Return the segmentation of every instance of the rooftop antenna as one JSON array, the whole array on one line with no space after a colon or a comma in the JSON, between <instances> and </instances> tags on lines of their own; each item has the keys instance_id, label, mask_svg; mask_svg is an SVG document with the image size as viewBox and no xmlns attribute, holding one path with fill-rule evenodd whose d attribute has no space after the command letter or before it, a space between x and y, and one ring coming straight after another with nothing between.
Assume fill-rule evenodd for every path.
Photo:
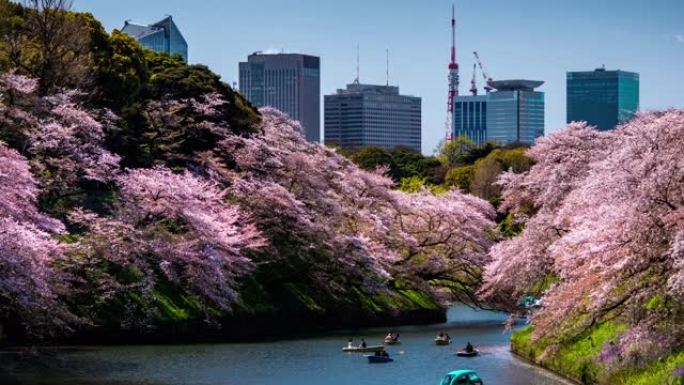
<instances>
[{"instance_id":1,"label":"rooftop antenna","mask_svg":"<svg viewBox=\"0 0 684 385\"><path fill-rule=\"evenodd\" d=\"M357 43L356 52L357 50L356 61L356 77L354 81L355 84L359 84L360 80L360 64L359 66L360 58L360 53L359 46Z\"/></svg>"},{"instance_id":2,"label":"rooftop antenna","mask_svg":"<svg viewBox=\"0 0 684 385\"><path fill-rule=\"evenodd\" d=\"M389 51L390 50L386 49L386 86L389 86Z\"/></svg>"}]
</instances>

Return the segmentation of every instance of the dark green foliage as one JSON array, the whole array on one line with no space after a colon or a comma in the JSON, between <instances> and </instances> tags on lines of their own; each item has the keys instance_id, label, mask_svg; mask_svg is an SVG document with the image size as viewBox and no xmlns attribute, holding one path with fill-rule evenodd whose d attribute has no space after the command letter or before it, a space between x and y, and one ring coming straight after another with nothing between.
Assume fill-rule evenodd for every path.
<instances>
[{"instance_id":1,"label":"dark green foliage","mask_svg":"<svg viewBox=\"0 0 684 385\"><path fill-rule=\"evenodd\" d=\"M499 231L504 237L508 238L512 238L520 234L524 229L524 224L515 222L515 214L509 211L505 216L500 222L498 227Z\"/></svg>"},{"instance_id":2,"label":"dark green foliage","mask_svg":"<svg viewBox=\"0 0 684 385\"><path fill-rule=\"evenodd\" d=\"M351 160L355 162L361 168L371 171L379 167L388 167L391 175L395 180L400 179L402 175L401 171L398 167L391 154L388 150L374 146L368 146L357 151L351 154Z\"/></svg>"},{"instance_id":3,"label":"dark green foliage","mask_svg":"<svg viewBox=\"0 0 684 385\"><path fill-rule=\"evenodd\" d=\"M439 160L447 167L455 167L474 164L477 160L485 157L494 150L501 147L489 142L482 146L479 146L466 137L460 136L450 142L443 144L439 152Z\"/></svg>"},{"instance_id":4,"label":"dark green foliage","mask_svg":"<svg viewBox=\"0 0 684 385\"><path fill-rule=\"evenodd\" d=\"M491 151L483 158L477 160L474 164L472 179L469 189L470 193L491 202L494 206L498 206L500 199L501 187L495 184L501 173L509 170L514 172L519 173L529 170L535 161L525 156L526 148L521 147L510 149L498 148Z\"/></svg>"},{"instance_id":5,"label":"dark green foliage","mask_svg":"<svg viewBox=\"0 0 684 385\"><path fill-rule=\"evenodd\" d=\"M214 148L218 137L203 127L200 123L208 122L228 128L237 133L248 133L253 131L259 121L258 112L240 95L222 81L204 65L188 65L180 57L144 51L144 62L146 70L135 71L142 83L142 88L134 99L123 107L120 113L123 119L120 131L113 133L109 141L113 149L123 156L123 166L132 167L149 167L155 164L166 164L172 167L184 167L196 153ZM173 101L192 98L200 99L204 94L217 93L227 102L217 108L221 109L218 116L210 118L199 116L192 109L185 107L179 109L174 106ZM171 125L166 123L166 116L173 116L176 123ZM150 100L159 103L153 108L149 107ZM123 100L119 96L113 95L113 100ZM131 46L130 41L124 47ZM135 50L136 55L142 51Z\"/></svg>"},{"instance_id":6,"label":"dark green foliage","mask_svg":"<svg viewBox=\"0 0 684 385\"><path fill-rule=\"evenodd\" d=\"M360 167L367 170L374 170L379 167L387 166L389 169L389 176L393 179L398 182L405 178L418 177L416 178L424 179L427 184L442 184L444 177L444 170L439 160L434 157L427 157L416 151L407 147L399 147L389 150L374 146L369 146L355 151L346 153L341 151Z\"/></svg>"},{"instance_id":7,"label":"dark green foliage","mask_svg":"<svg viewBox=\"0 0 684 385\"><path fill-rule=\"evenodd\" d=\"M257 110L237 92L225 83L220 81L220 77L212 72L205 65L187 65L179 55L171 56L167 54L153 52L148 50L145 55L151 74L149 84L149 99L157 100L163 97L178 98L198 98L205 94L214 92L220 94L227 102L222 108L223 114L222 118L234 132L252 132L253 126L260 121Z\"/></svg>"},{"instance_id":8,"label":"dark green foliage","mask_svg":"<svg viewBox=\"0 0 684 385\"><path fill-rule=\"evenodd\" d=\"M105 106L117 112L129 108L140 99L145 86L149 81L149 73L143 49L131 36L116 30L110 36L98 34L92 41L96 55L94 71L95 85L91 94L93 102L98 105Z\"/></svg>"},{"instance_id":9,"label":"dark green foliage","mask_svg":"<svg viewBox=\"0 0 684 385\"><path fill-rule=\"evenodd\" d=\"M13 68L12 62L14 50L13 43L17 42L17 37L26 32L25 19L25 11L23 7L9 0L0 0L0 71L4 72Z\"/></svg>"}]
</instances>

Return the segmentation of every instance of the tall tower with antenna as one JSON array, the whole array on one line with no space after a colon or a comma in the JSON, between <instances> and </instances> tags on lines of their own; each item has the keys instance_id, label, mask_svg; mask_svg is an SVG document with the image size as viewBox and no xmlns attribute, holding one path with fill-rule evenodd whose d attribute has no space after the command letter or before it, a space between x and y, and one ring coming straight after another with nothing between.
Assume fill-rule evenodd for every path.
<instances>
[{"instance_id":1,"label":"tall tower with antenna","mask_svg":"<svg viewBox=\"0 0 684 385\"><path fill-rule=\"evenodd\" d=\"M448 66L448 86L447 116L445 125L446 135L446 140L448 141L452 140L452 126L454 107L454 99L458 96L459 80L459 66L457 62L456 55L455 32L456 28L455 9L455 3L452 1L452 8L451 29L452 35L451 56L451 60Z\"/></svg>"}]
</instances>

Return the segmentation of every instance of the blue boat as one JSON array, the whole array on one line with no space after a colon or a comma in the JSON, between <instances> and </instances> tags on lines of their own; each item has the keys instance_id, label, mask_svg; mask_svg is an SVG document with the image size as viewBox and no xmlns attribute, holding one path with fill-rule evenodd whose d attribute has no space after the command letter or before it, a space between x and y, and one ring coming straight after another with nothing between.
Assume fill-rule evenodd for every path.
<instances>
[{"instance_id":1,"label":"blue boat","mask_svg":"<svg viewBox=\"0 0 684 385\"><path fill-rule=\"evenodd\" d=\"M484 385L483 381L474 370L457 370L450 372L443 377L439 385Z\"/></svg>"},{"instance_id":2,"label":"blue boat","mask_svg":"<svg viewBox=\"0 0 684 385\"><path fill-rule=\"evenodd\" d=\"M376 355L368 355L366 356L368 359L369 363L386 363L391 362L394 360L388 356Z\"/></svg>"}]
</instances>

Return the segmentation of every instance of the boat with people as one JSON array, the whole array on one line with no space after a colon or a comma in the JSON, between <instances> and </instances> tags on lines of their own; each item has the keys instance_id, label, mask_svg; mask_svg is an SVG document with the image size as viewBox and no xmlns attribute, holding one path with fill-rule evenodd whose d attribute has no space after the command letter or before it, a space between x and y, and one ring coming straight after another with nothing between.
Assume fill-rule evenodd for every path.
<instances>
[{"instance_id":1,"label":"boat with people","mask_svg":"<svg viewBox=\"0 0 684 385\"><path fill-rule=\"evenodd\" d=\"M371 345L373 346L360 347L362 346L343 347L342 350L344 352L351 352L366 353L379 352L384 350L384 345Z\"/></svg>"},{"instance_id":2,"label":"boat with people","mask_svg":"<svg viewBox=\"0 0 684 385\"><path fill-rule=\"evenodd\" d=\"M361 341L359 345L354 345L353 339L351 338L347 341L347 346L342 348L342 352L357 352L361 353L376 352L380 352L384 351L384 345L367 345L367 344L364 338L361 338Z\"/></svg>"},{"instance_id":3,"label":"boat with people","mask_svg":"<svg viewBox=\"0 0 684 385\"><path fill-rule=\"evenodd\" d=\"M478 355L479 355L479 350L478 350L469 342L467 342L467 344L463 349L458 351L456 355L460 357L474 357Z\"/></svg>"},{"instance_id":4,"label":"boat with people","mask_svg":"<svg viewBox=\"0 0 684 385\"><path fill-rule=\"evenodd\" d=\"M479 350L475 349L471 351L461 350L456 353L457 356L462 357L474 357L479 355Z\"/></svg>"},{"instance_id":5,"label":"boat with people","mask_svg":"<svg viewBox=\"0 0 684 385\"><path fill-rule=\"evenodd\" d=\"M378 356L370 355L369 355L365 357L369 358L368 359L369 363L386 363L395 361L393 359L389 357Z\"/></svg>"},{"instance_id":6,"label":"boat with people","mask_svg":"<svg viewBox=\"0 0 684 385\"><path fill-rule=\"evenodd\" d=\"M439 385L484 385L482 380L477 373L473 370L468 370L460 369L447 373L442 379Z\"/></svg>"},{"instance_id":7,"label":"boat with people","mask_svg":"<svg viewBox=\"0 0 684 385\"><path fill-rule=\"evenodd\" d=\"M366 356L370 364L371 363L386 363L394 361L389 355L387 352L383 350L382 352L377 352L373 355L368 355Z\"/></svg>"},{"instance_id":8,"label":"boat with people","mask_svg":"<svg viewBox=\"0 0 684 385\"><path fill-rule=\"evenodd\" d=\"M438 336L434 339L436 345L441 345L441 346L445 345L449 345L451 341L451 339L448 333L440 332Z\"/></svg>"},{"instance_id":9,"label":"boat with people","mask_svg":"<svg viewBox=\"0 0 684 385\"><path fill-rule=\"evenodd\" d=\"M399 333L388 333L384 340L384 344L387 345L397 345L401 344L401 339L400 341Z\"/></svg>"}]
</instances>

